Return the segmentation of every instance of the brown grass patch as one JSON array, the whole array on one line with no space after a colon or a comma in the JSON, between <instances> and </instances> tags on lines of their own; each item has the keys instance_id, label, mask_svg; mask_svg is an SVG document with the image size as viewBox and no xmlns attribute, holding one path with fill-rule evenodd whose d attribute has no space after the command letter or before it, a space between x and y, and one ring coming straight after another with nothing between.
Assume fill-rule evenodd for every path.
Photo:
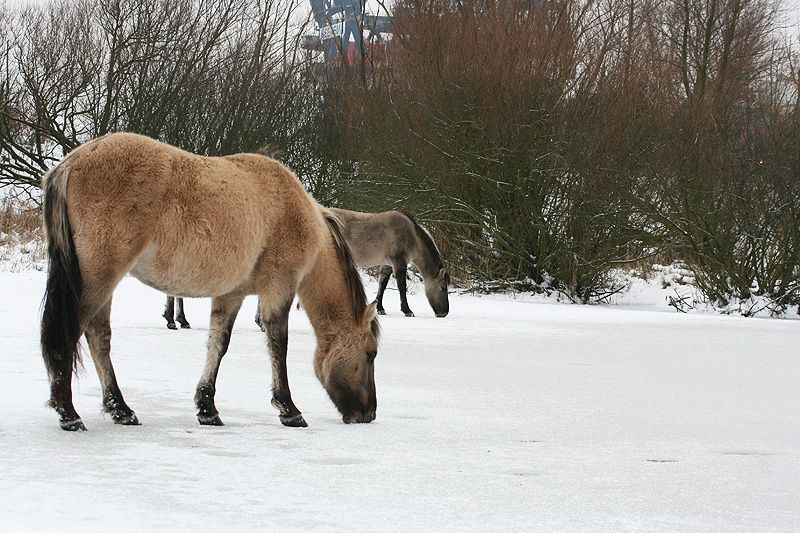
<instances>
[{"instance_id":1,"label":"brown grass patch","mask_svg":"<svg viewBox=\"0 0 800 533\"><path fill-rule=\"evenodd\" d=\"M12 244L12 240L15 242L27 242L40 239L42 235L41 228L41 212L39 206L30 206L22 204L10 198L5 198L0 203L0 245Z\"/></svg>"},{"instance_id":2,"label":"brown grass patch","mask_svg":"<svg viewBox=\"0 0 800 533\"><path fill-rule=\"evenodd\" d=\"M31 204L27 204L11 198L0 199L0 270L7 271L41 270L45 268L46 258L46 247L43 236L40 207Z\"/></svg>"}]
</instances>

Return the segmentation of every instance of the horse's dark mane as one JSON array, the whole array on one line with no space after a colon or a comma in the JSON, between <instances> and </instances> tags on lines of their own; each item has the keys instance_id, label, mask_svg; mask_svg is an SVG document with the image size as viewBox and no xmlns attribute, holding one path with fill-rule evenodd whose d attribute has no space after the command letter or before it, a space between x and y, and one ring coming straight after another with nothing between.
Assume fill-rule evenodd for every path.
<instances>
[{"instance_id":1,"label":"horse's dark mane","mask_svg":"<svg viewBox=\"0 0 800 533\"><path fill-rule=\"evenodd\" d=\"M416 233L428 252L438 263L438 268L444 268L444 263L438 249L428 232L418 223L413 215L403 211L399 211L413 223Z\"/></svg>"},{"instance_id":2,"label":"horse's dark mane","mask_svg":"<svg viewBox=\"0 0 800 533\"><path fill-rule=\"evenodd\" d=\"M330 211L324 210L324 217L333 238L334 245L336 249L340 262L343 266L348 293L352 304L353 314L353 318L359 318L363 316L367 307L366 302L366 295L361 278L359 274L349 246L343 235L340 220ZM371 329L374 336L379 338L380 328L376 317L371 321Z\"/></svg>"}]
</instances>

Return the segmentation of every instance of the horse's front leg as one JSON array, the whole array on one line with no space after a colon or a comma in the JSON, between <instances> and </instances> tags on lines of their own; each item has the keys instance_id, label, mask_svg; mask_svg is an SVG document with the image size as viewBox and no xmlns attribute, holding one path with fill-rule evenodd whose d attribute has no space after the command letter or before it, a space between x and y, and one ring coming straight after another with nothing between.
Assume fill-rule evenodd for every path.
<instances>
[{"instance_id":1,"label":"horse's front leg","mask_svg":"<svg viewBox=\"0 0 800 533\"><path fill-rule=\"evenodd\" d=\"M198 384L195 397L195 402L198 409L198 421L203 425L223 425L215 405L215 384L221 360L227 351L234 322L243 301L243 297L224 296L212 298L212 307L207 348L207 360L203 374Z\"/></svg>"},{"instance_id":2,"label":"horse's front leg","mask_svg":"<svg viewBox=\"0 0 800 533\"><path fill-rule=\"evenodd\" d=\"M262 320L268 339L268 344L272 366L273 397L271 404L280 411L279 418L283 425L293 427L308 427L301 413L293 402L289 388L286 361L288 345L288 318L293 298L289 297L286 302L282 303L275 309L267 309L263 303L266 299L262 298L260 307Z\"/></svg>"},{"instance_id":3,"label":"horse's front leg","mask_svg":"<svg viewBox=\"0 0 800 533\"><path fill-rule=\"evenodd\" d=\"M378 292L376 297L377 309L377 313L380 315L385 315L386 313L382 303L383 296L388 284L390 277L392 273L392 267L387 265L381 267L379 279L379 283Z\"/></svg>"},{"instance_id":4,"label":"horse's front leg","mask_svg":"<svg viewBox=\"0 0 800 533\"><path fill-rule=\"evenodd\" d=\"M167 295L166 300L165 309L162 315L166 320L168 329L177 329L173 316L174 316L174 302L175 298L171 295Z\"/></svg>"},{"instance_id":5,"label":"horse's front leg","mask_svg":"<svg viewBox=\"0 0 800 533\"><path fill-rule=\"evenodd\" d=\"M255 318L255 323L259 326L262 331L266 332L266 329L264 324L262 320L261 309L261 299L259 296L258 301L258 303Z\"/></svg>"},{"instance_id":6,"label":"horse's front leg","mask_svg":"<svg viewBox=\"0 0 800 533\"><path fill-rule=\"evenodd\" d=\"M403 264L394 266L394 272L400 296L401 304L401 310L406 317L415 317L408 304L407 299L407 266Z\"/></svg>"},{"instance_id":7,"label":"horse's front leg","mask_svg":"<svg viewBox=\"0 0 800 533\"><path fill-rule=\"evenodd\" d=\"M191 327L185 316L184 309L184 299L181 297L176 297L177 311L175 318L180 325L182 329L190 329Z\"/></svg>"}]
</instances>

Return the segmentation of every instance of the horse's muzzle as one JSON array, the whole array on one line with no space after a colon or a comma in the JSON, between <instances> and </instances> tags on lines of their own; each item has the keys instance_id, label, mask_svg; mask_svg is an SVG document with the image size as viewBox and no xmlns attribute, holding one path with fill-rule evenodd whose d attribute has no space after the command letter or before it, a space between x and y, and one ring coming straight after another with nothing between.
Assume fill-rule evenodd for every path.
<instances>
[{"instance_id":1,"label":"horse's muzzle","mask_svg":"<svg viewBox=\"0 0 800 533\"><path fill-rule=\"evenodd\" d=\"M343 422L347 424L356 423L370 423L376 419L376 413L377 412L373 411L365 414L356 414L345 416L343 416Z\"/></svg>"}]
</instances>

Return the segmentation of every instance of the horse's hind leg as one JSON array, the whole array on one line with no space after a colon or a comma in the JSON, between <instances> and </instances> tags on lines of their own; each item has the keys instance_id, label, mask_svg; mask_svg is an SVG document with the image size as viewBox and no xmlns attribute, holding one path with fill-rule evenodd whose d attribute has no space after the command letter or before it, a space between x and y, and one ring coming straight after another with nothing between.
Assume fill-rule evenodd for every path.
<instances>
[{"instance_id":1,"label":"horse's hind leg","mask_svg":"<svg viewBox=\"0 0 800 533\"><path fill-rule=\"evenodd\" d=\"M406 317L415 317L408 304L407 299L407 265L403 264L394 264L394 272L400 296L401 304L401 310Z\"/></svg>"},{"instance_id":2,"label":"horse's hind leg","mask_svg":"<svg viewBox=\"0 0 800 533\"><path fill-rule=\"evenodd\" d=\"M91 355L93 359L102 387L103 406L105 411L110 414L115 423L125 425L140 425L139 421L135 414L125 402L118 386L110 356L110 350L111 334L110 321L111 299L102 307L88 323L85 332Z\"/></svg>"},{"instance_id":3,"label":"horse's hind leg","mask_svg":"<svg viewBox=\"0 0 800 533\"><path fill-rule=\"evenodd\" d=\"M85 431L86 428L74 407L71 387L73 371L72 365L63 365L51 378L51 397L49 404L56 411L59 416L59 424L62 429L68 431Z\"/></svg>"},{"instance_id":4,"label":"horse's hind leg","mask_svg":"<svg viewBox=\"0 0 800 533\"><path fill-rule=\"evenodd\" d=\"M164 313L161 315L166 319L168 328L173 330L178 329L173 318L174 314L174 307L175 299L173 296L167 295Z\"/></svg>"},{"instance_id":5,"label":"horse's hind leg","mask_svg":"<svg viewBox=\"0 0 800 533\"><path fill-rule=\"evenodd\" d=\"M176 297L177 309L177 313L175 318L180 325L182 329L190 329L191 327L185 316L184 311L184 299L181 297Z\"/></svg>"},{"instance_id":6,"label":"horse's hind leg","mask_svg":"<svg viewBox=\"0 0 800 533\"><path fill-rule=\"evenodd\" d=\"M212 301L212 307L208 341L207 359L205 368L196 390L195 401L198 411L197 417L200 424L221 426L223 424L216 409L214 400L216 391L215 385L218 372L221 361L228 348L230 337L235 319L242 304L243 297L214 297Z\"/></svg>"},{"instance_id":7,"label":"horse's hind leg","mask_svg":"<svg viewBox=\"0 0 800 533\"><path fill-rule=\"evenodd\" d=\"M386 313L382 303L383 296L389 280L392 273L392 267L387 265L381 267L379 279L379 283L378 292L376 298L377 307L377 311L379 315L385 315Z\"/></svg>"},{"instance_id":8,"label":"horse's hind leg","mask_svg":"<svg viewBox=\"0 0 800 533\"><path fill-rule=\"evenodd\" d=\"M268 344L272 366L273 397L271 404L279 410L279 418L283 425L293 427L308 427L301 413L293 402L289 388L286 361L288 345L288 318L293 298L289 297L285 302L279 304L277 308L271 309L265 308L263 303L267 299L260 299L260 306L261 316L267 319L263 322L268 339Z\"/></svg>"},{"instance_id":9,"label":"horse's hind leg","mask_svg":"<svg viewBox=\"0 0 800 533\"><path fill-rule=\"evenodd\" d=\"M109 375L123 407L128 409L135 420L135 415L124 403L116 383L109 356L110 348L110 300L115 284L101 285L91 283L91 277L87 276L84 282L84 294L77 313L78 317L93 317L88 320L82 318L79 328L80 334L85 334L103 387L104 397L104 405L106 405L105 394L109 390L106 384ZM65 365L51 381L51 404L60 416L60 424L62 429L70 431L87 430L73 406L71 385L73 370L71 365Z\"/></svg>"}]
</instances>

